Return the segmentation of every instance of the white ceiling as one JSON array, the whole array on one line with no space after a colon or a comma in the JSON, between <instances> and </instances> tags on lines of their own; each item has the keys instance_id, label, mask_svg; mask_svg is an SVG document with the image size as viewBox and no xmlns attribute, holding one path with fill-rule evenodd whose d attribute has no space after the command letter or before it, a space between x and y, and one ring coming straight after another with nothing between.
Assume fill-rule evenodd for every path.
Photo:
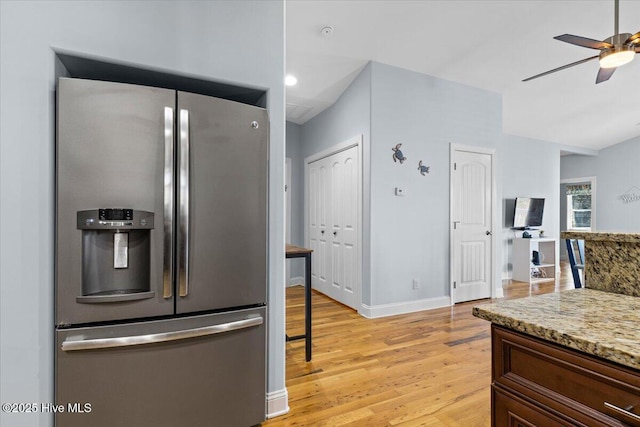
<instances>
[{"instance_id":1,"label":"white ceiling","mask_svg":"<svg viewBox=\"0 0 640 427\"><path fill-rule=\"evenodd\" d=\"M553 40L554 36L566 33L602 40L614 34L614 0L555 0L377 1L313 1L287 0L286 5L286 71L298 77L298 85L287 88L287 120L302 124L333 104L370 60L391 65L503 94L503 133L593 149L600 149L640 135L640 54L631 63L619 68L609 81L595 85L598 66L597 59L526 83L521 79L597 54L598 51ZM633 33L640 31L640 0L620 0L620 32ZM319 30L328 24L335 29L329 39L322 36Z\"/></svg>"}]
</instances>

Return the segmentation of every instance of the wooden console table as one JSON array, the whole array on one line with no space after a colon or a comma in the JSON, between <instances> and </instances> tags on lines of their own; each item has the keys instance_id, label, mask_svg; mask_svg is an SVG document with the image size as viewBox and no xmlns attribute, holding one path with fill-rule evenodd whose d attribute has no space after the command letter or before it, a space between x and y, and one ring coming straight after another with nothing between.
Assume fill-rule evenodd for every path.
<instances>
[{"instance_id":1,"label":"wooden console table","mask_svg":"<svg viewBox=\"0 0 640 427\"><path fill-rule=\"evenodd\" d=\"M307 362L311 361L312 355L312 333L311 322L312 318L311 295L311 258L312 250L288 244L286 244L286 259L293 258L305 258L305 334L290 337L286 335L286 341L291 341L305 338L305 353Z\"/></svg>"}]
</instances>

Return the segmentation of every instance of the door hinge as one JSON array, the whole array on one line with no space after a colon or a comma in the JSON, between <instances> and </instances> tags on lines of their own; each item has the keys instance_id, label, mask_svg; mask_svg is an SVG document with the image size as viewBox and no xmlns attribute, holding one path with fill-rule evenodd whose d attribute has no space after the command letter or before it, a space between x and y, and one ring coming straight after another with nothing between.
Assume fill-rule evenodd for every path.
<instances>
[{"instance_id":1,"label":"door hinge","mask_svg":"<svg viewBox=\"0 0 640 427\"><path fill-rule=\"evenodd\" d=\"M453 288L456 289L457 287L457 283L455 280L453 283Z\"/></svg>"},{"instance_id":2,"label":"door hinge","mask_svg":"<svg viewBox=\"0 0 640 427\"><path fill-rule=\"evenodd\" d=\"M457 164L458 163L454 162L454 171L457 170Z\"/></svg>"}]
</instances>

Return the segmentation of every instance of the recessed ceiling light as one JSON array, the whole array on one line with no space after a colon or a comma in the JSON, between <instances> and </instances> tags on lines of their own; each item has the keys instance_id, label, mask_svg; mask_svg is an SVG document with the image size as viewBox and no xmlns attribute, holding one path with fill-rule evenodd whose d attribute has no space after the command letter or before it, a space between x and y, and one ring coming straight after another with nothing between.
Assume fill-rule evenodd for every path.
<instances>
[{"instance_id":1,"label":"recessed ceiling light","mask_svg":"<svg viewBox=\"0 0 640 427\"><path fill-rule=\"evenodd\" d=\"M297 79L295 76L291 75L286 75L285 78L285 85L288 86L293 86L297 84Z\"/></svg>"}]
</instances>

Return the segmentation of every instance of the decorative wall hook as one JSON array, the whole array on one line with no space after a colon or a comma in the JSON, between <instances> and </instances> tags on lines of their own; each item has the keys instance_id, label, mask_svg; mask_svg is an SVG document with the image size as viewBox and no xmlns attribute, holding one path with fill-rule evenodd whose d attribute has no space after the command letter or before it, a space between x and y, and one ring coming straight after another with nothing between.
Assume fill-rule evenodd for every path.
<instances>
[{"instance_id":1,"label":"decorative wall hook","mask_svg":"<svg viewBox=\"0 0 640 427\"><path fill-rule=\"evenodd\" d=\"M394 162L398 161L402 164L406 159L403 154L400 148L402 145L402 143L398 143L393 149L392 147L392 151L394 151L393 158Z\"/></svg>"},{"instance_id":2,"label":"decorative wall hook","mask_svg":"<svg viewBox=\"0 0 640 427\"><path fill-rule=\"evenodd\" d=\"M429 171L430 167L428 166L423 166L422 160L420 160L417 168L421 175L426 176L425 174L430 172Z\"/></svg>"}]
</instances>

